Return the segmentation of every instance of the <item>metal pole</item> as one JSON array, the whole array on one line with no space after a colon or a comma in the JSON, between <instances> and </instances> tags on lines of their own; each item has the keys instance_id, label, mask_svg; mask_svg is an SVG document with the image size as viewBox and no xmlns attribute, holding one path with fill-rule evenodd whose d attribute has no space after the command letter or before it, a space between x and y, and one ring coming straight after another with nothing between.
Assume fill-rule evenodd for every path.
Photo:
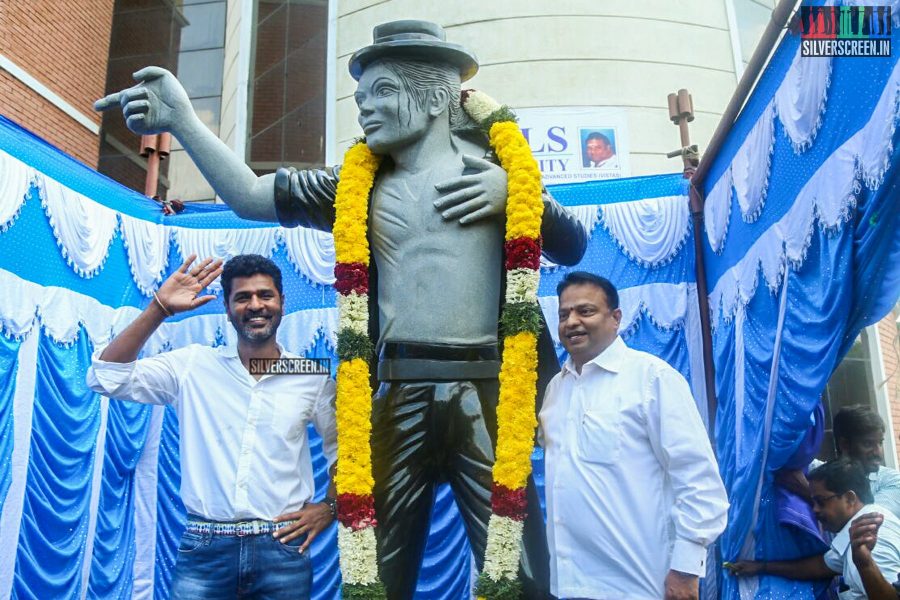
<instances>
[{"instance_id":1,"label":"metal pole","mask_svg":"<svg viewBox=\"0 0 900 600\"><path fill-rule=\"evenodd\" d=\"M695 261L695 273L697 289L703 351L704 371L708 417L708 434L715 452L714 436L717 401L715 386L715 371L712 353L712 342L702 238L703 226L703 202L695 188L691 185L689 196L692 221ZM697 166L698 154L697 146L691 146L688 123L694 119L692 97L686 89L681 89L675 94L669 94L668 103L670 120L679 126L681 149L668 154L669 157L682 156L685 179L691 179Z\"/></svg>"},{"instance_id":2,"label":"metal pole","mask_svg":"<svg viewBox=\"0 0 900 600\"><path fill-rule=\"evenodd\" d=\"M710 437L713 437L718 403L717 398L712 347L711 324L702 237L704 226L704 200L702 188L706 176L733 125L777 43L782 32L794 12L798 0L780 0L772 14L766 29L750 60L697 168L690 177L691 181L689 197L693 229L698 300L700 312Z\"/></svg>"}]
</instances>

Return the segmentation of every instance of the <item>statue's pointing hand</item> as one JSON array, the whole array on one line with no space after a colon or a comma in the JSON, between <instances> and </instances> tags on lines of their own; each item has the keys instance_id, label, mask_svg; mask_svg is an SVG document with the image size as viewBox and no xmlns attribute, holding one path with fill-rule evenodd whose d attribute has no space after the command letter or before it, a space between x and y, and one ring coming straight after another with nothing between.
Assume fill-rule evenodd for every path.
<instances>
[{"instance_id":1,"label":"statue's pointing hand","mask_svg":"<svg viewBox=\"0 0 900 600\"><path fill-rule=\"evenodd\" d=\"M505 213L507 197L507 174L502 168L486 160L468 155L463 155L462 159L469 173L440 183L435 186L441 196L433 204L445 220L459 219L460 224L465 225L485 218L500 217Z\"/></svg>"},{"instance_id":2,"label":"statue's pointing hand","mask_svg":"<svg viewBox=\"0 0 900 600\"><path fill-rule=\"evenodd\" d=\"M138 83L132 87L109 95L95 102L94 110L103 111L121 106L128 128L136 134L143 135L171 131L194 114L190 101L184 89L172 73L162 68L150 66L135 72L133 76Z\"/></svg>"}]
</instances>

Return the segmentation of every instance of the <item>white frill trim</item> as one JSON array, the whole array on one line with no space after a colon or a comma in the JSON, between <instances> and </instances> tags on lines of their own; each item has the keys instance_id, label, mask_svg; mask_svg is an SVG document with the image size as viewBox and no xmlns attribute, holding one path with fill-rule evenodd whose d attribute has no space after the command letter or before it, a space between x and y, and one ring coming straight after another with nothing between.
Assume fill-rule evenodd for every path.
<instances>
[{"instance_id":1,"label":"white frill trim","mask_svg":"<svg viewBox=\"0 0 900 600\"><path fill-rule=\"evenodd\" d=\"M279 228L279 235L284 244L289 259L296 271L316 285L332 285L335 281L334 273L335 255L333 234L303 227L295 228Z\"/></svg>"},{"instance_id":2,"label":"white frill trim","mask_svg":"<svg viewBox=\"0 0 900 600\"><path fill-rule=\"evenodd\" d=\"M36 176L35 170L0 149L0 233L5 232L16 220L21 210L30 187L35 180Z\"/></svg>"},{"instance_id":3,"label":"white frill trim","mask_svg":"<svg viewBox=\"0 0 900 600\"><path fill-rule=\"evenodd\" d=\"M169 246L171 233L166 226L119 213L119 217L121 221L121 232L127 255L130 269L134 282L144 295L149 296L155 291L162 280L162 275L168 264Z\"/></svg>"},{"instance_id":4,"label":"white frill trim","mask_svg":"<svg viewBox=\"0 0 900 600\"><path fill-rule=\"evenodd\" d=\"M8 337L22 341L38 323L46 335L59 344L70 345L75 342L82 326L94 345L102 345L119 333L140 314L141 309L133 307L112 308L91 297L64 288L40 285L27 281L8 271L0 270L0 331ZM164 349L176 349L193 343L210 344L223 343L229 345L237 344L236 334L224 314L209 314L188 317L178 321L166 320L146 343L147 353L154 354ZM302 354L312 347L320 335L324 333L328 347L335 348L338 316L336 307L296 311L285 315L278 331L278 342L291 353Z\"/></svg>"},{"instance_id":5,"label":"white frill trim","mask_svg":"<svg viewBox=\"0 0 900 600\"><path fill-rule=\"evenodd\" d=\"M672 260L684 245L690 230L690 216L687 196L677 195L604 205L599 209L601 222L625 255L642 266L653 268L666 264Z\"/></svg>"},{"instance_id":6,"label":"white frill trim","mask_svg":"<svg viewBox=\"0 0 900 600\"><path fill-rule=\"evenodd\" d=\"M825 109L830 82L832 63L832 57L803 57L799 47L788 71L775 94L774 100L775 110L795 153L799 154L811 146L820 127Z\"/></svg>"},{"instance_id":7,"label":"white frill trim","mask_svg":"<svg viewBox=\"0 0 900 600\"><path fill-rule=\"evenodd\" d=\"M729 166L710 191L705 200L704 207L704 219L708 240L713 251L720 254L724 247L724 241L727 233L730 220L733 180L731 166Z\"/></svg>"},{"instance_id":8,"label":"white frill trim","mask_svg":"<svg viewBox=\"0 0 900 600\"><path fill-rule=\"evenodd\" d=\"M772 153L774 149L774 122L775 116L774 101L766 108L733 158L731 166L731 174L735 195L741 210L742 217L745 222L751 223L757 220L763 209L765 202L770 172Z\"/></svg>"},{"instance_id":9,"label":"white frill trim","mask_svg":"<svg viewBox=\"0 0 900 600\"><path fill-rule=\"evenodd\" d=\"M707 195L704 208L707 235L712 248L717 254L723 249L730 219L732 187L741 210L743 221L751 223L758 219L765 205L775 140L774 123L777 114L795 152L800 153L811 145L821 124L826 104L831 72L831 58L802 58L799 49L773 100L763 112L726 170Z\"/></svg>"},{"instance_id":10,"label":"white frill trim","mask_svg":"<svg viewBox=\"0 0 900 600\"><path fill-rule=\"evenodd\" d=\"M139 314L141 310L131 307L112 308L101 303L95 299L64 288L39 285L23 279L8 271L0 270L0 328L6 336L19 340L26 337L38 322L47 335L57 343L68 345L74 343L82 326L94 343L101 343L109 340L111 333L119 331Z\"/></svg>"},{"instance_id":11,"label":"white frill trim","mask_svg":"<svg viewBox=\"0 0 900 600\"><path fill-rule=\"evenodd\" d=\"M622 316L619 329L620 335L626 336L633 332L641 315L645 313L656 328L663 330L681 329L689 318L692 297L696 302L696 283L683 283L653 283L618 290ZM557 296L545 296L538 299L542 312L555 345L560 346L558 331L559 320L558 313L559 304Z\"/></svg>"},{"instance_id":12,"label":"white frill trim","mask_svg":"<svg viewBox=\"0 0 900 600\"><path fill-rule=\"evenodd\" d=\"M900 111L900 63L895 67L869 120L862 128L829 156L800 191L788 212L757 239L741 260L719 278L709 296L711 316L714 325L720 313L725 322L730 322L739 306L745 306L755 294L760 268L771 292L777 291L788 265L798 270L805 261L817 219L821 228L828 231L837 231L851 217L862 182L873 191L881 185L893 151L892 139Z\"/></svg>"},{"instance_id":13,"label":"white frill trim","mask_svg":"<svg viewBox=\"0 0 900 600\"><path fill-rule=\"evenodd\" d=\"M118 224L116 212L68 188L57 181L43 174L39 174L36 179L44 209L64 258L79 276L89 278L95 275L103 266L107 258Z\"/></svg>"},{"instance_id":14,"label":"white frill trim","mask_svg":"<svg viewBox=\"0 0 900 600\"><path fill-rule=\"evenodd\" d=\"M175 239L181 254L185 259L192 254L201 259L212 257L225 261L239 254L257 254L267 257L271 256L277 244L276 227L268 227L248 229L194 229L178 227L173 227ZM209 287L210 291L217 294L221 289L221 284L218 278Z\"/></svg>"}]
</instances>

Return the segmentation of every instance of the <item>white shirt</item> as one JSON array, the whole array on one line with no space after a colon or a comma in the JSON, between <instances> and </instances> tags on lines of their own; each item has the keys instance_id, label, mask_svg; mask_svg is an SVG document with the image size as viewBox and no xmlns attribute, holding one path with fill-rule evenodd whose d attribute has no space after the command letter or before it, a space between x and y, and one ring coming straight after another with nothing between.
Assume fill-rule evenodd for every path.
<instances>
[{"instance_id":1,"label":"white shirt","mask_svg":"<svg viewBox=\"0 0 900 600\"><path fill-rule=\"evenodd\" d=\"M875 503L887 509L900 519L900 472L894 469L884 466L880 466L876 472L869 474L871 490L874 497Z\"/></svg>"},{"instance_id":2,"label":"white shirt","mask_svg":"<svg viewBox=\"0 0 900 600\"><path fill-rule=\"evenodd\" d=\"M664 596L664 579L670 569L700 576L705 575L706 547L725 530L728 502L708 438L686 380L665 362L649 354L629 349L619 337L602 353L584 366L579 376L570 359L548 386L539 419L545 452L548 545L550 550L551 592L558 597L575 597L605 600L658 600Z\"/></svg>"},{"instance_id":3,"label":"white shirt","mask_svg":"<svg viewBox=\"0 0 900 600\"><path fill-rule=\"evenodd\" d=\"M172 404L177 412L180 431L181 495L187 512L213 521L270 520L284 513L298 510L313 498L314 484L306 424L311 421L323 439L324 452L330 465L336 458L335 384L326 375L264 375L258 382L242 364L235 347L212 347L195 344L130 363L105 362L99 359L102 349L96 351L87 374L87 383L92 390L112 398L150 404ZM282 357L298 358L283 351Z\"/></svg>"},{"instance_id":4,"label":"white shirt","mask_svg":"<svg viewBox=\"0 0 900 600\"><path fill-rule=\"evenodd\" d=\"M872 551L872 557L879 570L888 582L895 582L900 571L900 521L888 510L877 504L871 504L863 507L844 527L834 538L829 549L824 556L825 563L833 571L842 575L844 584L849 588L839 593L840 600L866 600L867 598L861 577L852 559L849 530L853 520L857 517L874 511L884 515L884 520L877 533L877 542Z\"/></svg>"},{"instance_id":5,"label":"white shirt","mask_svg":"<svg viewBox=\"0 0 900 600\"><path fill-rule=\"evenodd\" d=\"M610 157L601 161L591 161L590 165L592 168L615 169L619 169L619 164L617 154Z\"/></svg>"}]
</instances>

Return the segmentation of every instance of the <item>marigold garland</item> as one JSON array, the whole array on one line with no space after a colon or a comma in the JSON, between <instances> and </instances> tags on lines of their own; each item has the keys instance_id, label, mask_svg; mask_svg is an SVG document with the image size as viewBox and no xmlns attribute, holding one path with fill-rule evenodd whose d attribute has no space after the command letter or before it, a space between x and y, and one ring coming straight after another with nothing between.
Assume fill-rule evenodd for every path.
<instances>
[{"instance_id":1,"label":"marigold garland","mask_svg":"<svg viewBox=\"0 0 900 600\"><path fill-rule=\"evenodd\" d=\"M336 259L335 272L335 288L339 295L338 365L336 410L338 443L338 457L335 483L338 494L338 542L343 583L342 597L346 599L381 600L387 597L378 575L374 529L377 524L374 507L370 438L371 434L371 396L369 360L372 352L372 343L368 334L369 249L367 235L367 220L369 197L380 161L361 141L346 152L336 195L334 235Z\"/></svg>"},{"instance_id":2,"label":"marigold garland","mask_svg":"<svg viewBox=\"0 0 900 600\"><path fill-rule=\"evenodd\" d=\"M541 320L537 297L541 248L540 230L543 207L540 171L511 111L480 92L466 89L462 96L463 109L489 134L490 143L507 174L505 266L507 290L501 323L504 339L497 414L498 440L493 476L492 505L484 569L477 582L476 595L487 600L515 600L521 596L521 585L517 578L520 545L525 515L525 483L530 472L536 390L537 340ZM338 465L335 481L338 493L339 546L344 598L385 599L385 590L378 577L374 530L377 525L374 509L370 438L371 432L371 398L369 360L373 345L368 336L369 247L366 233L369 196L380 161L361 140L345 153L335 204L336 216L334 227L336 260L335 275L339 309L337 399Z\"/></svg>"},{"instance_id":3,"label":"marigold garland","mask_svg":"<svg viewBox=\"0 0 900 600\"><path fill-rule=\"evenodd\" d=\"M483 570L477 580L476 595L486 600L515 600L521 597L522 589L518 577L520 545L526 512L525 486L531 470L537 373L537 339L541 323L540 309L537 302L541 248L540 232L543 207L541 178L538 166L512 112L480 92L469 90L463 94L463 106L471 117L488 130L491 145L508 175L505 242L506 295L501 320L501 329L504 336L497 418L498 427L496 457L493 469L492 508Z\"/></svg>"}]
</instances>

